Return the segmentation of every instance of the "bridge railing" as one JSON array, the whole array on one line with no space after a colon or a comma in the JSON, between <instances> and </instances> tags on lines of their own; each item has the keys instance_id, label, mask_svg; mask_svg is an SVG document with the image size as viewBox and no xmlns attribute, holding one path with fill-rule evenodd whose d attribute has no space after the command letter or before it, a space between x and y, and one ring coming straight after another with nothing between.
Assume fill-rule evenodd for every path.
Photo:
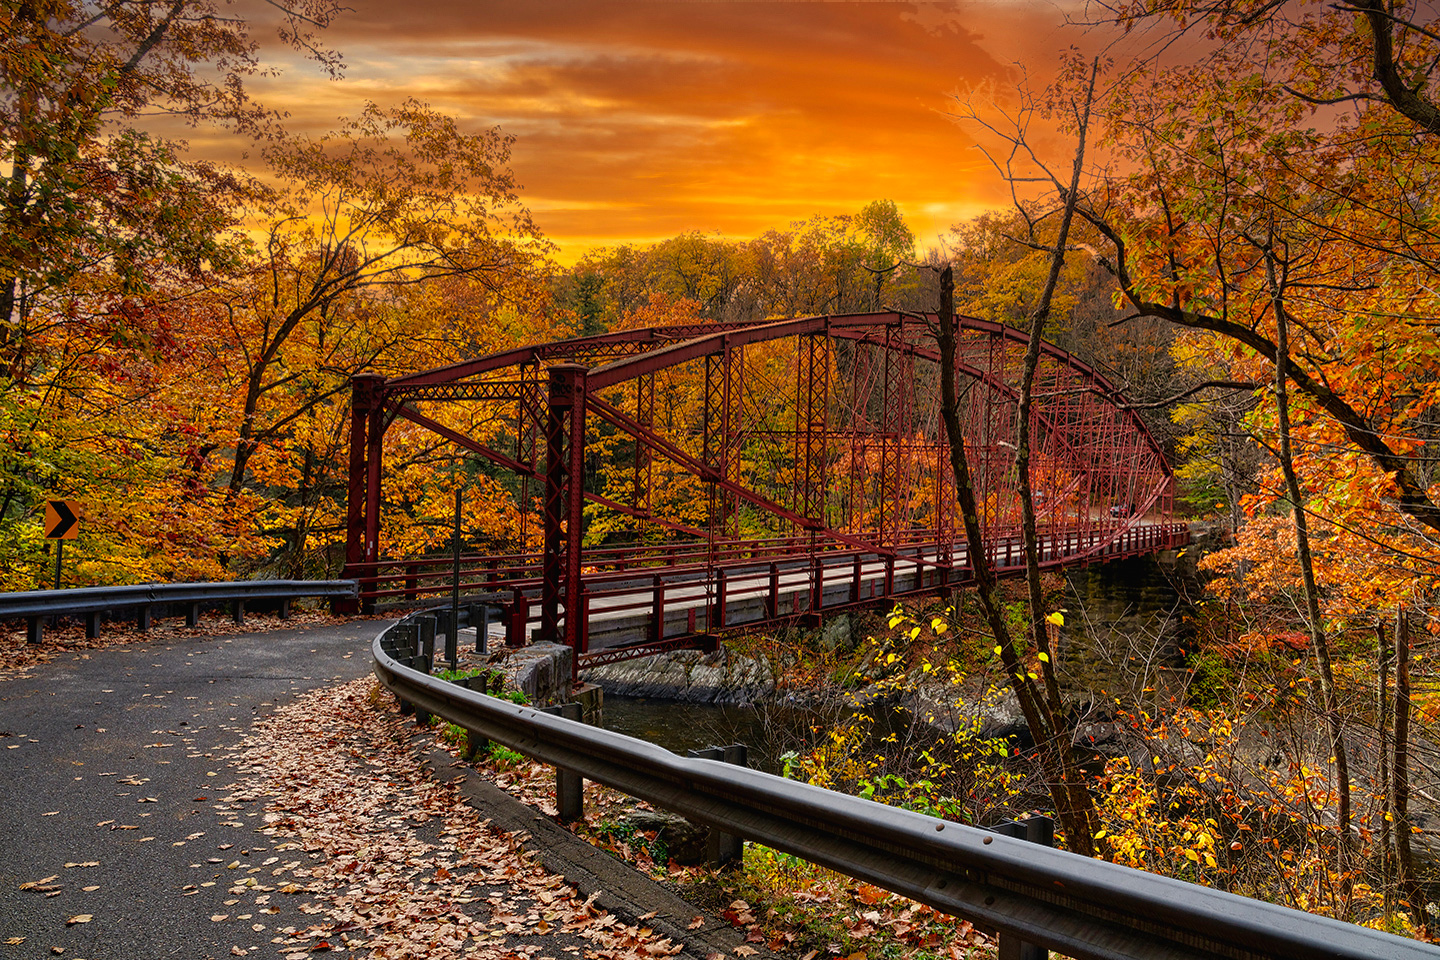
<instances>
[{"instance_id":1,"label":"bridge railing","mask_svg":"<svg viewBox=\"0 0 1440 960\"><path fill-rule=\"evenodd\" d=\"M837 548L796 556L794 539L732 541L713 553L703 544L667 548L657 567L654 546L603 550L593 565L587 552L578 611L581 619L577 665L586 667L667 649L708 644L721 632L874 605L878 601L934 593L969 581L970 572L964 544L953 544L944 558L932 534L889 553ZM459 586L462 597L507 595L507 644L521 647L540 626L541 578L532 564L514 564L518 556L486 558L484 565L462 563ZM1136 523L1118 530L1098 526L1092 531L1070 531L1043 544L1040 559L1044 569L1137 555L1188 542L1186 525ZM454 559L428 561L425 573L412 561L401 585L365 594L363 579L361 596L404 607L454 591ZM998 534L989 544L989 558L1000 577L1017 576L1024 571L1024 556L1018 531Z\"/></svg>"},{"instance_id":2,"label":"bridge railing","mask_svg":"<svg viewBox=\"0 0 1440 960\"><path fill-rule=\"evenodd\" d=\"M576 776L594 780L727 833L770 846L965 919L1001 936L1001 957L1019 941L1085 960L1290 960L1301 957L1322 960L1437 960L1440 949L1420 942L1100 861L712 760L683 759L649 743L491 697L432 677L408 664L425 661L415 646L421 631L403 621L382 632L373 643L374 669L380 681L405 703Z\"/></svg>"},{"instance_id":3,"label":"bridge railing","mask_svg":"<svg viewBox=\"0 0 1440 960\"><path fill-rule=\"evenodd\" d=\"M664 576L637 577L634 572L587 575L582 596L580 666L584 667L690 643L697 637L800 617L816 617L874 604L879 600L932 594L969 581L970 571L963 547L957 547L948 564L940 559L934 543L898 550L895 555L858 551L837 551L784 560L746 561L668 569ZM1040 554L1043 567L1059 567L1098 546L1097 560L1144 553L1185 542L1189 531L1182 525L1137 525L1110 542L1109 534L1072 532L1045 545ZM989 559L1001 576L1018 576L1025 567L1019 535L992 542ZM593 642L599 634L611 638L628 633L629 639L623 648Z\"/></svg>"},{"instance_id":4,"label":"bridge railing","mask_svg":"<svg viewBox=\"0 0 1440 960\"><path fill-rule=\"evenodd\" d=\"M826 541L816 543L802 536L718 541L677 541L586 549L582 562L587 583L603 589L606 580L649 568L667 568L683 576L691 571L758 560L782 561L818 548L828 558L842 558L855 554L855 547ZM361 583L360 597L367 602L402 606L451 593L454 586L454 556L437 557L350 565L346 570ZM1183 542L1184 524L1159 525L1139 523L1117 529L1115 523L1097 523L1092 530L1068 530L1045 549L1041 562L1054 567L1105 539L1113 540L1100 559L1152 550L1156 544ZM460 588L463 593L532 589L542 578L542 554L534 553L486 555L467 553L460 559ZM992 529L991 561L1002 570L1024 564L1018 529ZM919 556L923 562L938 562L938 531L911 530L893 547L897 553ZM965 550L957 546L951 553L962 556Z\"/></svg>"}]
</instances>

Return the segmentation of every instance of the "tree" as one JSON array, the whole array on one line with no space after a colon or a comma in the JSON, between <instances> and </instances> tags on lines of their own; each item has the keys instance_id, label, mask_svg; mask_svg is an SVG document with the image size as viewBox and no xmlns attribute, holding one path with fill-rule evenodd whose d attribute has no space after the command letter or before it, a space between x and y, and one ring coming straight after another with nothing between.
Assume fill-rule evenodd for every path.
<instances>
[{"instance_id":1,"label":"tree","mask_svg":"<svg viewBox=\"0 0 1440 960\"><path fill-rule=\"evenodd\" d=\"M185 205L230 186L229 179L207 166L180 164L174 145L155 139L133 125L142 113L164 112L194 123L215 123L256 135L272 118L245 94L244 79L261 69L258 48L242 19L226 16L209 0L123 0L105 4L59 0L9 0L0 7L6 54L0 61L0 153L6 166L0 189L0 360L9 376L24 375L18 368L28 342L27 318L34 298L103 263L118 275L122 288L133 292L146 284L144 263L159 256L193 269L219 252L212 244L215 220L185 214ZM331 70L338 68L338 57L317 44L316 35L340 8L330 0L293 0L275 5L282 13L281 39L314 56Z\"/></svg>"},{"instance_id":2,"label":"tree","mask_svg":"<svg viewBox=\"0 0 1440 960\"><path fill-rule=\"evenodd\" d=\"M275 200L264 255L248 278L221 294L231 334L243 353L236 386L242 397L228 486L233 494L244 488L251 457L314 402L348 386L348 374L369 365L406 332L399 327L338 363L336 330L327 330L361 292L386 293L447 278L468 277L497 297L517 289L546 248L524 207L519 205L507 164L510 140L493 129L477 134L462 134L454 121L412 100L388 111L371 104L339 133L316 139L291 139L267 150L266 158L285 189ZM333 382L296 391L296 399L286 403L284 396L307 375L306 370L330 373ZM287 355L297 333L307 333L320 356L303 360Z\"/></svg>"},{"instance_id":3,"label":"tree","mask_svg":"<svg viewBox=\"0 0 1440 960\"><path fill-rule=\"evenodd\" d=\"M1015 472L1020 497L1029 615L1027 642L1017 645L998 595L998 583L987 554L960 416L956 382L956 335L952 301L953 280L948 266L941 276L942 301L937 330L942 396L941 413L950 449L950 457L976 591L1010 687L1016 697L1039 754L1040 765L1070 850L1088 857L1105 849L1096 809L1075 749L1075 725L1067 710L1058 682L1055 653L1048 638L1052 612L1046 610L1040 575L1039 544L1030 471L1030 419L1041 344L1067 257L1082 172L1098 63L1091 68L1088 84L1075 99L1061 105L1073 122L1078 141L1068 182L1049 175L1065 199L1048 253L1045 277L1029 320L1028 341L1016 412ZM1033 220L1027 244L1036 249L1042 242Z\"/></svg>"},{"instance_id":4,"label":"tree","mask_svg":"<svg viewBox=\"0 0 1440 960\"><path fill-rule=\"evenodd\" d=\"M106 581L171 575L168 565L139 545L174 537L190 543L209 541L227 528L226 521L176 497L167 477L191 494L192 436L158 397L173 374L162 368L184 355L183 333L192 315L185 300L207 285L212 271L233 268L244 251L236 214L255 189L246 177L185 159L180 146L144 131L141 119L157 114L261 136L274 119L245 95L245 79L263 67L246 24L207 0L126 0L105 4L36 0L0 3L0 104L0 423L6 450L0 474L0 564L13 573L12 586L33 585L38 553L38 505L46 496L69 495L87 502L86 539L101 538L114 565L85 574ZM282 39L336 69L339 60L315 38L337 8L327 0L279 3ZM192 573L214 569L200 560Z\"/></svg>"},{"instance_id":5,"label":"tree","mask_svg":"<svg viewBox=\"0 0 1440 960\"><path fill-rule=\"evenodd\" d=\"M1072 205L1094 233L1090 248L1115 278L1129 312L1214 336L1229 378L1254 390L1247 426L1272 452L1274 468L1261 468L1249 516L1283 510L1291 514L1297 599L1316 660L1339 813L1336 849L1350 847L1350 776L1327 634L1346 617L1378 618L1392 605L1431 588L1440 512L1431 489L1440 343L1435 335L1437 253L1431 196L1439 169L1433 92L1439 45L1433 16L1415 7L1368 2L1351 6L1248 2L1119 4L1115 16L1130 31L1154 30L1160 54L1123 64L1095 107L1111 166L1077 190L1054 184L1046 197L1024 199L1027 209L1055 211ZM1238 550L1255 555L1276 524L1257 521L1241 531ZM1180 61L1163 59L1185 33L1197 40ZM1080 77L1069 71L1050 96L1082 89Z\"/></svg>"},{"instance_id":6,"label":"tree","mask_svg":"<svg viewBox=\"0 0 1440 960\"><path fill-rule=\"evenodd\" d=\"M1390 486L1386 499L1428 537L1440 531L1440 511L1426 489L1433 466L1422 443L1431 433L1432 394L1408 386L1434 380L1437 350L1430 318L1437 248L1429 228L1425 194L1436 173L1434 134L1422 124L1435 43L1407 14L1295 4L1164 4L1153 17L1136 5L1119 8L1122 21L1138 28L1167 18L1178 29L1200 29L1215 45L1198 61L1166 67L1152 62L1131 65L1099 107L1113 154L1135 172L1092 183L1080 210L1103 236L1097 251L1115 275L1132 312L1219 334L1236 344L1236 371L1275 356L1274 321L1255 235L1272 229L1287 253L1297 341L1284 365L1286 378L1317 416L1313 426L1297 424L1297 443L1336 443L1369 462L1358 468L1362 483ZM1387 79L1408 72L1414 95L1399 95Z\"/></svg>"}]
</instances>

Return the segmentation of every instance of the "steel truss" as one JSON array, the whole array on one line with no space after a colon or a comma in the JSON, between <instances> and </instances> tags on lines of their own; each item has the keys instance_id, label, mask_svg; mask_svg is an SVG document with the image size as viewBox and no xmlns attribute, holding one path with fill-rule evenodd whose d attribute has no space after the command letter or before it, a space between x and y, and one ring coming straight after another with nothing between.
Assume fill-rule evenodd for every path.
<instances>
[{"instance_id":1,"label":"steel truss","mask_svg":"<svg viewBox=\"0 0 1440 960\"><path fill-rule=\"evenodd\" d=\"M415 594L415 558L382 561L383 460L385 431L397 418L425 429L517 476L519 527L509 555L540 586L541 635L585 651L583 568L597 552L584 546L585 502L627 518L631 548L695 545L701 567L714 568L745 541L772 540L793 556L862 551L887 558L924 544L938 569L959 571L955 493L939 412L938 350L930 333L935 318L879 313L738 324L692 324L634 330L531 346L389 380L366 374L353 378L345 575L361 580L362 603L397 595L396 572L409 563L406 596ZM1084 546L1067 563L1107 556L1135 524L1169 524L1173 507L1173 477L1158 444L1106 377L1053 345L1043 344L1032 404L1032 484L1042 536ZM962 414L983 528L995 543L1012 540L1019 526L1019 494L1014 485L1017 394L1028 337L1018 331L974 318L958 318ZM623 445L587 484L587 451L603 429ZM530 524L538 520L542 550L534 556Z\"/></svg>"}]
</instances>

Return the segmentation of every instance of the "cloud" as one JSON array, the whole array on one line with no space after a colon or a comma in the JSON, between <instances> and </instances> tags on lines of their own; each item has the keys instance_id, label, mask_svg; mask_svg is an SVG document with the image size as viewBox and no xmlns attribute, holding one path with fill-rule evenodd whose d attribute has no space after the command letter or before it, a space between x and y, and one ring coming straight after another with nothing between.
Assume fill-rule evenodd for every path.
<instances>
[{"instance_id":1,"label":"cloud","mask_svg":"<svg viewBox=\"0 0 1440 960\"><path fill-rule=\"evenodd\" d=\"M333 25L327 38L347 56L346 79L329 82L294 64L279 78L256 83L258 97L291 110L290 126L320 132L370 99L386 104L412 94L477 126L497 125L516 137L513 166L541 226L573 258L584 244L662 237L694 229L742 237L819 213L850 213L877 197L896 200L922 240L943 233L953 212L1004 202L1002 192L962 130L947 116L953 92L983 84L1014 84L1014 58L1038 42L1061 48L1056 6L1034 3L623 2L616 0L444 0L411 5L352 0L353 11Z\"/></svg>"}]
</instances>

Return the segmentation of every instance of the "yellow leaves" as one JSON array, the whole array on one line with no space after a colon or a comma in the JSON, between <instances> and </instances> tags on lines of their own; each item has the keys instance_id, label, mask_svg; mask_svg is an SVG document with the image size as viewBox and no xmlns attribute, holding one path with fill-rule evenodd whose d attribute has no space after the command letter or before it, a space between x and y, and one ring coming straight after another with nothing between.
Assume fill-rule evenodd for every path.
<instances>
[{"instance_id":1,"label":"yellow leaves","mask_svg":"<svg viewBox=\"0 0 1440 960\"><path fill-rule=\"evenodd\" d=\"M1056 626L1063 626L1065 622L1063 612L1057 611L1049 614L1045 617L1046 623Z\"/></svg>"}]
</instances>

